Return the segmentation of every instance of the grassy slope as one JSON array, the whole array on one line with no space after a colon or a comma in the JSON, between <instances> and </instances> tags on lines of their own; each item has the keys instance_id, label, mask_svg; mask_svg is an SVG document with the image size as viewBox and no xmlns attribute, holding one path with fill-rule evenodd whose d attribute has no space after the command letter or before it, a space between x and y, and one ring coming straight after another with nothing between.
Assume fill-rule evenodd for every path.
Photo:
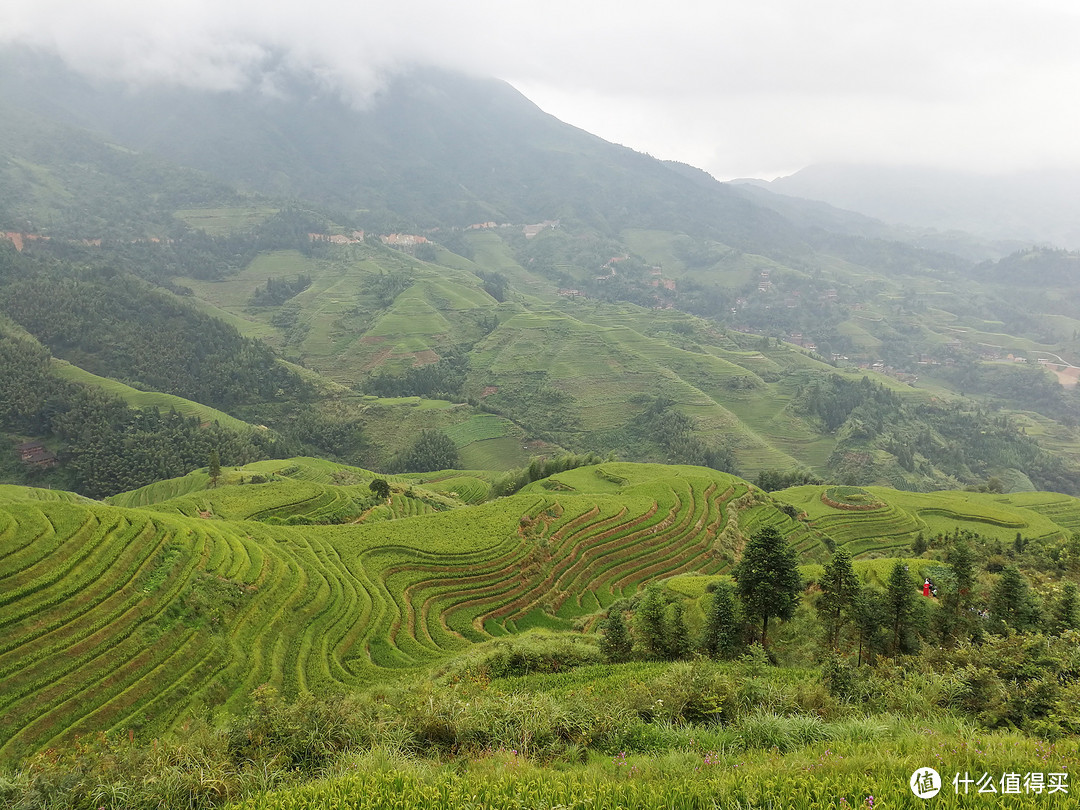
<instances>
[{"instance_id":1,"label":"grassy slope","mask_svg":"<svg viewBox=\"0 0 1080 810\"><path fill-rule=\"evenodd\" d=\"M1080 525L1080 503L1077 499L1051 493L1018 493L999 495L955 491L928 493L911 493L877 487L860 488L870 496L867 504L876 508L861 510L831 506L822 499L831 491L846 488L823 486L802 486L774 493L777 498L793 505L807 515L811 524L832 536L839 546L847 547L853 554L905 549L922 533L927 537L961 528L1004 541L1012 541L1018 532L1027 537L1050 538L1064 536Z\"/></svg>"},{"instance_id":2,"label":"grassy slope","mask_svg":"<svg viewBox=\"0 0 1080 810\"><path fill-rule=\"evenodd\" d=\"M487 388L521 389L541 377L573 398L568 406L587 433L607 430L623 424L641 409L631 399L637 394L667 393L709 433L723 435L735 448L745 472L800 463L817 466L827 458L832 443L798 425L774 444L764 438L759 425L751 429L724 405L730 398L724 381L749 375L718 348L707 354L687 352L632 328L648 322L648 311L637 307L609 312L607 308L573 313L553 309L552 285L516 266L497 236L483 234L469 238L477 248L476 264L443 251L438 266L426 264L400 253L366 245L342 249L338 258L313 260L291 251L262 255L238 275L216 283L183 278L176 281L193 289L203 308L227 319L248 335L264 339L332 379L353 385L372 369L398 371L407 366L435 361L452 346L481 339L473 352L467 393L479 400ZM269 278L291 278L298 274L312 275L312 286L292 300L306 331L302 338L271 326L270 320L280 307L249 308L250 296ZM486 436L477 447L461 445L465 466L510 468L527 459L521 432L505 421L502 436ZM479 288L479 279L468 269L476 266L505 273L524 294L519 300L527 307L497 304ZM379 273L406 275L415 281L387 307L380 307L364 286ZM531 425L524 392L506 413L525 422L528 432L545 432L538 424ZM475 322L480 313L492 313L500 320L497 330L484 339ZM498 392L489 401L495 407L502 405Z\"/></svg>"}]
</instances>

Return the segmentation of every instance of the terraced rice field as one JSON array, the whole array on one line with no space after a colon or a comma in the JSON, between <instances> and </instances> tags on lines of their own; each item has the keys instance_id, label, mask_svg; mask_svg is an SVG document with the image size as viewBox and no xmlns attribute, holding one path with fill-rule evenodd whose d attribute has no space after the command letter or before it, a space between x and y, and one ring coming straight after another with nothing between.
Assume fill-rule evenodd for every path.
<instances>
[{"instance_id":1,"label":"terraced rice field","mask_svg":"<svg viewBox=\"0 0 1080 810\"><path fill-rule=\"evenodd\" d=\"M221 488L136 509L41 496L39 491L9 486L0 496L0 760L85 731L133 728L152 734L204 705L239 706L257 685L268 683L287 693L362 683L438 659L471 643L536 625L567 626L655 579L686 572L714 574L728 569L737 550L733 519L745 507L746 483L701 469L697 475L636 484L617 494L527 493L474 507L432 512L429 490L395 491L388 509L397 519L391 522L299 527L266 524L267 517L309 514L331 507L326 493L341 489L303 480ZM216 512L184 507L202 503Z\"/></svg>"},{"instance_id":2,"label":"terraced rice field","mask_svg":"<svg viewBox=\"0 0 1080 810\"><path fill-rule=\"evenodd\" d=\"M774 525L797 546L805 563L823 562L827 537L865 557L896 549L939 521L1010 533L1020 524L1029 536L1066 533L1080 521L1080 502L1055 495L976 496L965 493L912 494L873 488L870 510L835 509L821 500L822 486L788 490L781 496L809 515L794 521L772 498L733 476L701 468L609 463L560 473L513 496L466 507L461 502L486 497L487 480L476 476L441 473L442 494L409 479L391 479L392 497L346 525L273 525L293 518L318 519L368 490L364 471L296 460L261 463L277 481L192 491L179 482L118 501L144 504L174 492L186 493L136 509L102 504L64 494L14 487L0 488L0 761L85 731L134 729L151 735L205 706L239 707L255 687L269 683L285 693L326 690L385 679L440 659L475 642L533 627L591 627L602 608L658 579L728 573L746 537L764 525Z\"/></svg>"},{"instance_id":3,"label":"terraced rice field","mask_svg":"<svg viewBox=\"0 0 1080 810\"><path fill-rule=\"evenodd\" d=\"M812 527L832 537L838 546L846 548L853 556L895 554L911 545L920 532L930 536L962 528L1010 542L1018 532L1027 537L1049 538L1060 537L1080 528L1080 500L1052 493L1016 493L1005 496L964 492L911 493L877 487L856 488L846 487L802 486L775 493L778 498L805 512Z\"/></svg>"}]
</instances>

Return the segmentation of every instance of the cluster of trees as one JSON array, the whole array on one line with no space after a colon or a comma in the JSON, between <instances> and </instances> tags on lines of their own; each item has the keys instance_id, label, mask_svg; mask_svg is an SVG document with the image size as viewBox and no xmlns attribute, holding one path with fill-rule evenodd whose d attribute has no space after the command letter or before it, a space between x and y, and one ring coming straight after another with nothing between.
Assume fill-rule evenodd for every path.
<instances>
[{"instance_id":1,"label":"cluster of trees","mask_svg":"<svg viewBox=\"0 0 1080 810\"><path fill-rule=\"evenodd\" d=\"M294 402L287 402L272 406L255 406L238 410L238 415L249 415L249 421L259 419L270 426L292 446L296 448L294 455L310 455L339 461L356 466L367 466L367 454L370 448L360 416L347 408L333 408L326 404L318 405Z\"/></svg>"},{"instance_id":2,"label":"cluster of trees","mask_svg":"<svg viewBox=\"0 0 1080 810\"><path fill-rule=\"evenodd\" d=\"M415 282L415 278L411 273L404 271L394 271L388 272L380 270L380 272L371 274L364 278L364 291L373 297L379 307L389 307L400 294L411 287Z\"/></svg>"},{"instance_id":3,"label":"cluster of trees","mask_svg":"<svg viewBox=\"0 0 1080 810\"><path fill-rule=\"evenodd\" d=\"M1047 285L1070 286L1074 283L1077 272L1080 268L1080 252L1044 247L1033 247L1017 251L995 262L985 262L975 267L973 273L977 276L989 275L1010 284L1021 283L1043 286Z\"/></svg>"},{"instance_id":4,"label":"cluster of trees","mask_svg":"<svg viewBox=\"0 0 1080 810\"><path fill-rule=\"evenodd\" d=\"M750 537L734 570L735 586L717 582L702 633L694 644L685 619L685 600L654 585L650 586L632 608L631 631L625 621L626 603L618 602L610 608L602 627L601 648L610 661L625 661L638 652L647 659L674 660L687 657L696 650L712 657L732 658L752 638L767 648L769 619L790 620L801 598L803 583L798 570L797 553L774 526L766 526Z\"/></svg>"},{"instance_id":5,"label":"cluster of trees","mask_svg":"<svg viewBox=\"0 0 1080 810\"><path fill-rule=\"evenodd\" d=\"M462 354L448 354L435 363L410 368L401 374L378 373L365 380L364 387L365 392L383 397L414 396L443 399L460 402L464 396L463 392L468 366L468 357Z\"/></svg>"},{"instance_id":6,"label":"cluster of trees","mask_svg":"<svg viewBox=\"0 0 1080 810\"><path fill-rule=\"evenodd\" d=\"M795 469L797 470L762 470L755 478L753 483L762 490L770 492L797 486L824 483L819 477L808 471Z\"/></svg>"},{"instance_id":7,"label":"cluster of trees","mask_svg":"<svg viewBox=\"0 0 1080 810\"><path fill-rule=\"evenodd\" d=\"M953 371L955 383L964 394L975 395L992 403L1035 411L1071 425L1080 424L1080 400L1075 391L1067 391L1041 367L1036 365L1013 365L987 364L975 359L970 359L956 364Z\"/></svg>"},{"instance_id":8,"label":"cluster of trees","mask_svg":"<svg viewBox=\"0 0 1080 810\"><path fill-rule=\"evenodd\" d=\"M396 457L390 466L393 470L403 472L424 472L457 468L461 462L456 445L443 431L431 429L422 431L410 447Z\"/></svg>"},{"instance_id":9,"label":"cluster of trees","mask_svg":"<svg viewBox=\"0 0 1080 810\"><path fill-rule=\"evenodd\" d=\"M182 295L191 295L191 289L174 285L172 279L179 276L211 280L222 279L243 269L262 251L293 249L308 255L326 247L310 240L309 232L326 232L329 223L325 218L297 208L284 208L254 228L221 234L210 234L202 230L193 230L169 213L165 220L169 225L162 239L132 238L144 236L141 231L127 232L120 238L109 238L111 233L91 230L85 234L92 238L105 237L99 246L88 246L64 239L33 243L32 251L36 254L90 270L99 274L131 274Z\"/></svg>"},{"instance_id":10,"label":"cluster of trees","mask_svg":"<svg viewBox=\"0 0 1080 810\"><path fill-rule=\"evenodd\" d=\"M501 380L497 392L480 400L476 406L479 410L504 416L523 426L532 436L554 444L570 445L577 444L583 429L581 416L569 394L547 381L546 371L523 372L518 381ZM618 439L605 444L622 448L626 445Z\"/></svg>"},{"instance_id":11,"label":"cluster of trees","mask_svg":"<svg viewBox=\"0 0 1080 810\"><path fill-rule=\"evenodd\" d=\"M509 281L506 276L499 272L495 271L490 271L476 270L475 273L483 282L483 289L493 298L498 302L502 302L506 300L509 292Z\"/></svg>"},{"instance_id":12,"label":"cluster of trees","mask_svg":"<svg viewBox=\"0 0 1080 810\"><path fill-rule=\"evenodd\" d=\"M504 496L513 494L529 483L547 478L558 473L584 466L599 464L606 460L613 460L614 456L602 457L594 453L576 454L569 453L551 457L540 457L532 459L528 467L508 472L499 478L493 486L493 493L497 496Z\"/></svg>"},{"instance_id":13,"label":"cluster of trees","mask_svg":"<svg viewBox=\"0 0 1080 810\"><path fill-rule=\"evenodd\" d=\"M902 406L898 395L878 383L874 383L864 376L857 383L832 374L826 376L817 378L801 387L794 398L792 405L796 411L819 420L828 432L836 431L860 408L871 414L892 414Z\"/></svg>"},{"instance_id":14,"label":"cluster of trees","mask_svg":"<svg viewBox=\"0 0 1080 810\"><path fill-rule=\"evenodd\" d=\"M736 459L730 448L717 445L703 438L704 432L699 427L696 420L676 408L674 401L662 394L644 398L646 407L624 427L604 434L591 443L614 449L622 456L637 460L661 461L667 463L703 466L737 475Z\"/></svg>"},{"instance_id":15,"label":"cluster of trees","mask_svg":"<svg viewBox=\"0 0 1080 810\"><path fill-rule=\"evenodd\" d=\"M731 473L737 473L736 460L731 448L714 446L701 438L702 434L693 418L676 409L672 400L660 394L655 398L646 409L631 421L630 431L647 437L663 451L669 463L697 465Z\"/></svg>"},{"instance_id":16,"label":"cluster of trees","mask_svg":"<svg viewBox=\"0 0 1080 810\"><path fill-rule=\"evenodd\" d=\"M279 306L306 289L311 285L312 280L310 275L298 274L295 280L268 278L265 286L259 286L253 293L249 303L253 306Z\"/></svg>"},{"instance_id":17,"label":"cluster of trees","mask_svg":"<svg viewBox=\"0 0 1080 810\"><path fill-rule=\"evenodd\" d=\"M979 485L998 470L1011 468L1023 471L1039 489L1058 491L1071 494L1080 493L1080 468L1040 447L1035 440L1021 432L1007 416L960 403L906 403L893 392L865 377L856 382L833 375L809 381L800 387L791 405L799 412L819 420L826 429L835 433L839 441L829 464L836 479L851 483L886 478L899 487L909 486L906 473L921 477L941 488L957 488L964 484ZM875 450L884 450L895 458L893 469L884 468Z\"/></svg>"},{"instance_id":18,"label":"cluster of trees","mask_svg":"<svg viewBox=\"0 0 1080 810\"><path fill-rule=\"evenodd\" d=\"M848 651L859 665L877 657L917 653L923 641L950 648L965 643L981 643L991 637L1019 633L1043 633L1054 636L1080 628L1080 594L1075 584L1067 580L1058 592L1040 599L1018 565L1004 565L989 588L980 588L978 559L984 548L969 542L973 535L956 533L944 551L942 563L934 568L934 598L922 598L922 582L916 580L903 559L894 561L881 588L863 583L855 572L850 554L842 549L835 551L816 582L817 592L813 604L823 651ZM602 625L601 648L609 661L624 661L636 657L665 660L683 659L695 653L715 658L734 658L755 641L767 649L770 619L790 620L804 595L795 553L774 528L768 527L752 536L733 572L734 585L722 581L711 583L704 623L697 639L692 638L685 619L686 599L653 585L638 599L613 605ZM1080 553L1080 536L1071 541ZM1079 552L1073 566L1080 568Z\"/></svg>"}]
</instances>

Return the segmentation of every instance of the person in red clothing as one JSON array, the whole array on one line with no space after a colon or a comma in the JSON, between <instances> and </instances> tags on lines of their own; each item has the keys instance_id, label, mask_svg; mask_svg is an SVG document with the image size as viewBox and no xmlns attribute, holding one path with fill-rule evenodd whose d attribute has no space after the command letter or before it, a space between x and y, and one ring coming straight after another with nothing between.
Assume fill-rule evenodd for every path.
<instances>
[{"instance_id":1,"label":"person in red clothing","mask_svg":"<svg viewBox=\"0 0 1080 810\"><path fill-rule=\"evenodd\" d=\"M925 579L923 587L923 596L929 598L930 596L931 587L930 583L928 579Z\"/></svg>"}]
</instances>

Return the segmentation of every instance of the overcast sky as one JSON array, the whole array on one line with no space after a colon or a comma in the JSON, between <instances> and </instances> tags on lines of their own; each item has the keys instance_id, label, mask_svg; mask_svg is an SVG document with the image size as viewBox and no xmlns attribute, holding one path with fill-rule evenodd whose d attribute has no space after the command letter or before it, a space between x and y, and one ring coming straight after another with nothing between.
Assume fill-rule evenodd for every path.
<instances>
[{"instance_id":1,"label":"overcast sky","mask_svg":"<svg viewBox=\"0 0 1080 810\"><path fill-rule=\"evenodd\" d=\"M252 81L271 53L318 72L350 97L362 102L389 72L414 63L430 63L505 78L546 111L605 138L662 158L679 160L704 168L720 179L778 176L814 163L837 161L944 166L997 173L1030 167L1080 167L1080 4L1075 0L917 0L889 4L849 0L666 1L564 0L400 0L396 3L337 0L169 0L5 0L0 5L0 41L18 41L55 51L80 70L146 82L160 80L231 89Z\"/></svg>"}]
</instances>

